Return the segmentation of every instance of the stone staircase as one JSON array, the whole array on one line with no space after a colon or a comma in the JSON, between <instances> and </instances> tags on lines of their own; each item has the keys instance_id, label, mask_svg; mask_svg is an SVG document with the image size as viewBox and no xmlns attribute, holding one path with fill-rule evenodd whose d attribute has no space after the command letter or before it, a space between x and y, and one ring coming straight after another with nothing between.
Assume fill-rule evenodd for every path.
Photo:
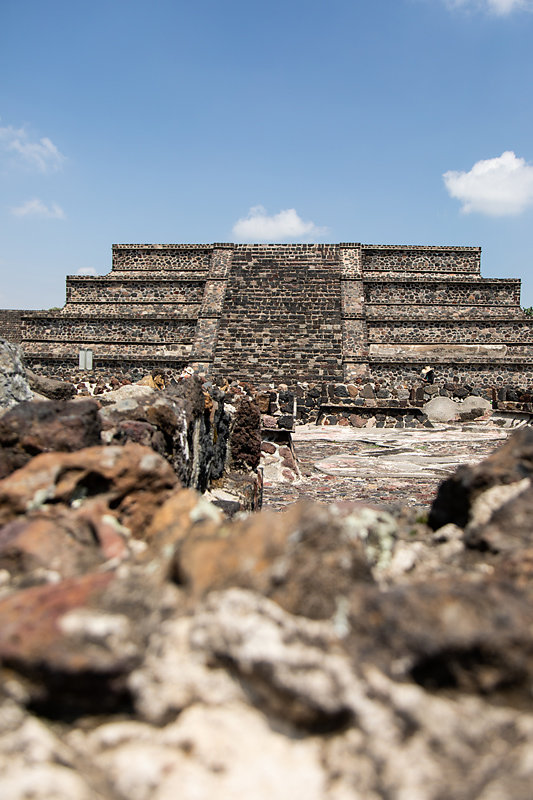
<instances>
[{"instance_id":1,"label":"stone staircase","mask_svg":"<svg viewBox=\"0 0 533 800\"><path fill-rule=\"evenodd\" d=\"M112 270L105 276L68 276L66 305L61 310L22 313L22 346L29 365L37 371L66 376L77 368L79 350L91 349L95 371L103 373L134 370L170 369L178 372L187 364L218 377L232 377L258 383L378 381L386 386L413 384L427 364L434 368L437 380L460 381L483 387L510 384L525 386L533 384L533 322L520 308L520 280L483 279L480 272L480 248L362 245L358 243L249 245L217 243L201 245L113 245Z\"/></svg>"}]
</instances>

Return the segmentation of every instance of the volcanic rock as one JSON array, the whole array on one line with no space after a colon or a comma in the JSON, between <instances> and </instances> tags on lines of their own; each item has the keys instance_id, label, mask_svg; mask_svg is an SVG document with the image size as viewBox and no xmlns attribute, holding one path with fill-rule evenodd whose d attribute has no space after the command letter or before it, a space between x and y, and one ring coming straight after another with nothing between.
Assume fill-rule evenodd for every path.
<instances>
[{"instance_id":1,"label":"volcanic rock","mask_svg":"<svg viewBox=\"0 0 533 800\"><path fill-rule=\"evenodd\" d=\"M142 535L156 510L180 483L168 463L150 449L131 443L122 446L101 446L88 448L72 453L42 453L0 482L0 525L4 525L21 514L42 509L52 504L62 503L69 507L80 505L89 498L98 496L115 511L121 524Z\"/></svg>"},{"instance_id":2,"label":"volcanic rock","mask_svg":"<svg viewBox=\"0 0 533 800\"><path fill-rule=\"evenodd\" d=\"M533 429L525 427L514 433L505 443L488 458L475 466L465 465L459 467L454 475L441 483L430 513L428 523L434 530L450 522L464 528L469 521L472 513L474 502L482 493L495 486L509 486L533 475ZM510 498L505 492L501 502L506 502Z\"/></svg>"},{"instance_id":3,"label":"volcanic rock","mask_svg":"<svg viewBox=\"0 0 533 800\"><path fill-rule=\"evenodd\" d=\"M100 444L101 424L98 415L98 405L92 400L68 401L22 402L5 412L0 419L0 479L27 463L34 456L40 453L57 451L72 452L87 447Z\"/></svg>"}]
</instances>

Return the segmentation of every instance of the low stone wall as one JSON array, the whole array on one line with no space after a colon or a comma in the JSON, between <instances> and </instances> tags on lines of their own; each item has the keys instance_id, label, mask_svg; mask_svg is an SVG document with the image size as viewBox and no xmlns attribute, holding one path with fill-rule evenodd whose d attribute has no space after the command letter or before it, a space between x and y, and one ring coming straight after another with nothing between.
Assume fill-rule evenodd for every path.
<instances>
[{"instance_id":1,"label":"low stone wall","mask_svg":"<svg viewBox=\"0 0 533 800\"><path fill-rule=\"evenodd\" d=\"M478 391L485 393L495 386L509 385L523 391L527 390L531 383L530 377L533 371L533 365L530 359L524 358L513 363L508 359L487 365L486 361L480 363L470 360L463 363L452 361L432 364L435 370L435 380L439 383L468 384ZM412 361L389 361L381 363L375 359L370 366L370 373L373 380L388 388L413 384L420 380L420 372L423 365L423 360L414 368Z\"/></svg>"},{"instance_id":2,"label":"low stone wall","mask_svg":"<svg viewBox=\"0 0 533 800\"><path fill-rule=\"evenodd\" d=\"M143 280L119 279L114 276L87 279L69 275L67 279L66 303L79 303L97 302L101 304L104 295L106 308L108 303L121 301L126 302L201 302L203 297L205 279L182 279L178 281L167 278L147 278Z\"/></svg>"},{"instance_id":3,"label":"low stone wall","mask_svg":"<svg viewBox=\"0 0 533 800\"><path fill-rule=\"evenodd\" d=\"M483 322L462 319L435 321L416 320L416 322L403 320L382 318L381 320L367 320L368 344L376 343L391 344L405 342L427 344L437 343L440 345L460 343L468 344L489 342L493 344L501 343L508 344L524 343L533 344L533 320L512 322L506 319Z\"/></svg>"},{"instance_id":4,"label":"low stone wall","mask_svg":"<svg viewBox=\"0 0 533 800\"><path fill-rule=\"evenodd\" d=\"M401 272L410 270L421 272L448 271L454 273L480 273L480 265L481 249L477 247L448 247L444 248L421 246L389 246L385 245L369 246L363 245L362 250L362 262L364 271L382 271L388 273Z\"/></svg>"},{"instance_id":5,"label":"low stone wall","mask_svg":"<svg viewBox=\"0 0 533 800\"><path fill-rule=\"evenodd\" d=\"M168 270L183 270L208 269L213 248L208 246L144 245L128 245L118 244L113 246L113 271L132 270L145 270L149 271Z\"/></svg>"},{"instance_id":6,"label":"low stone wall","mask_svg":"<svg viewBox=\"0 0 533 800\"><path fill-rule=\"evenodd\" d=\"M367 303L426 304L455 304L459 303L469 305L515 305L520 303L520 281L516 279L475 279L465 280L461 277L451 278L438 282L423 273L417 276L411 276L407 279L390 278L372 279L365 276L365 299Z\"/></svg>"}]
</instances>

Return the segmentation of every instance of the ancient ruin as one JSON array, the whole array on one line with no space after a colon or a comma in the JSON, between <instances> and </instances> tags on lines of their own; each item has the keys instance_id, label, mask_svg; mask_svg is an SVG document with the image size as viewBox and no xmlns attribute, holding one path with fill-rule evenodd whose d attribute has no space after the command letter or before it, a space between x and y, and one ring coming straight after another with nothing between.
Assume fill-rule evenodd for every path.
<instances>
[{"instance_id":1,"label":"ancient ruin","mask_svg":"<svg viewBox=\"0 0 533 800\"><path fill-rule=\"evenodd\" d=\"M137 368L143 373L154 369L181 370L188 365L213 376L225 376L262 383L377 381L388 387L419 378L424 367L431 366L438 381L460 381L479 387L510 384L527 388L533 381L533 322L520 309L520 279L482 279L480 271L480 247L458 247L363 245L357 243L250 245L221 243L201 245L114 244L112 270L105 276L68 276L65 307L54 311L10 312L0 324L10 325L10 340L16 319L20 319L20 337L26 361L36 372L69 376L78 365L80 351L90 351L94 373L109 374L119 369Z\"/></svg>"}]
</instances>

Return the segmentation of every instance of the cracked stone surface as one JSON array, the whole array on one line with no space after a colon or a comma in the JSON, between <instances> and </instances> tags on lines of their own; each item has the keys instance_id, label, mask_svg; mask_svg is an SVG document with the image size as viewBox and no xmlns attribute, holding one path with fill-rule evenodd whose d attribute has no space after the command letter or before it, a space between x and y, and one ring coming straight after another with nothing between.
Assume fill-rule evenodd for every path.
<instances>
[{"instance_id":1,"label":"cracked stone surface","mask_svg":"<svg viewBox=\"0 0 533 800\"><path fill-rule=\"evenodd\" d=\"M437 425L432 429L360 429L344 426L326 426L306 425L297 427L293 436L293 443L302 478L298 483L290 485L264 480L264 507L279 510L300 499L312 499L326 504L344 499L390 506L419 506L431 503L440 481L449 476L462 464L478 462L496 449L509 436L510 430L486 420L467 424Z\"/></svg>"}]
</instances>

